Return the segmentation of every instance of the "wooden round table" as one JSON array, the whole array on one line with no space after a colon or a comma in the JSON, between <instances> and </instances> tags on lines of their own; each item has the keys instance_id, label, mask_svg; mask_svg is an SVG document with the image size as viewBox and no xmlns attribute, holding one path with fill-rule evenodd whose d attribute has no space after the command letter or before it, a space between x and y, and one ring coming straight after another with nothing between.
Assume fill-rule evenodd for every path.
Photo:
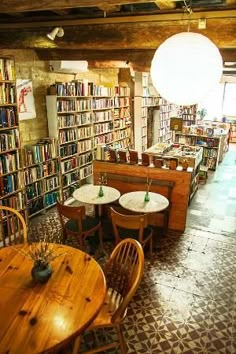
<instances>
[{"instance_id":1,"label":"wooden round table","mask_svg":"<svg viewBox=\"0 0 236 354\"><path fill-rule=\"evenodd\" d=\"M104 195L99 197L99 193L100 185L86 184L80 187L73 192L73 197L80 202L89 204L98 205L99 209L99 216L101 216L101 209L102 205L111 203L119 199L120 195L120 192L116 189L112 187L104 185L102 187Z\"/></svg>"},{"instance_id":2,"label":"wooden round table","mask_svg":"<svg viewBox=\"0 0 236 354\"><path fill-rule=\"evenodd\" d=\"M77 249L67 246L56 244L54 248L55 254L62 254L51 262L53 269L52 275L46 284L35 283L31 276L32 261L17 251L16 247L28 252L29 246L25 245L1 248L0 250L0 353L19 354L27 354L44 353L58 349L85 330L97 315L103 304L106 292L106 284L104 274L98 263L87 254Z\"/></svg>"},{"instance_id":3,"label":"wooden round table","mask_svg":"<svg viewBox=\"0 0 236 354\"><path fill-rule=\"evenodd\" d=\"M149 192L149 194L150 200L146 202L145 199L144 201L146 192L144 191L136 191L132 192L126 193L121 196L119 200L120 205L124 208L138 213L153 213L161 211L165 209L169 206L169 202L167 198L157 193L151 192Z\"/></svg>"}]
</instances>

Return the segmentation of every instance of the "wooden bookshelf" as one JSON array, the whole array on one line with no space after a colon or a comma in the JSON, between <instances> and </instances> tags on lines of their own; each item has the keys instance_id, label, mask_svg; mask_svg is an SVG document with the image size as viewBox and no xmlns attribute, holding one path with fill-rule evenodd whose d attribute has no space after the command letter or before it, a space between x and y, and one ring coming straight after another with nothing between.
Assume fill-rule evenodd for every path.
<instances>
[{"instance_id":1,"label":"wooden bookshelf","mask_svg":"<svg viewBox=\"0 0 236 354\"><path fill-rule=\"evenodd\" d=\"M14 58L10 57L2 57L0 60L0 204L14 208L22 212L23 216L27 219L27 215L25 205L25 200L23 174L20 153L19 119L17 106L16 87Z\"/></svg>"},{"instance_id":2,"label":"wooden bookshelf","mask_svg":"<svg viewBox=\"0 0 236 354\"><path fill-rule=\"evenodd\" d=\"M23 167L24 175L24 179L26 195L26 202L29 218L55 205L60 193L60 189L61 183L59 173L59 163L55 141L47 138L48 139L42 139L39 143L31 145L25 146L23 150L24 169Z\"/></svg>"},{"instance_id":3,"label":"wooden bookshelf","mask_svg":"<svg viewBox=\"0 0 236 354\"><path fill-rule=\"evenodd\" d=\"M51 92L58 93L55 95L47 95L46 100L49 136L58 140L59 169L61 184L61 196L64 201L70 198L74 190L85 180L93 174L92 162L96 154L97 148L103 145L117 148L118 147L127 148L130 143L131 129L129 88L125 88L120 86L114 87L106 87L85 81L74 81L70 83L56 83Z\"/></svg>"}]
</instances>

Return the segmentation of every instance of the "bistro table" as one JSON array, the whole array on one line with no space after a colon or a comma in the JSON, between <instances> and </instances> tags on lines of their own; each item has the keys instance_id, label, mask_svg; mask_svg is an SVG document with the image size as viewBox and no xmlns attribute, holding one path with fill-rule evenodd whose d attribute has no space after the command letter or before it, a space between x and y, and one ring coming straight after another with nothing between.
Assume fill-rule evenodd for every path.
<instances>
[{"instance_id":1,"label":"bistro table","mask_svg":"<svg viewBox=\"0 0 236 354\"><path fill-rule=\"evenodd\" d=\"M86 184L80 187L73 192L73 197L80 202L90 204L97 205L98 207L98 213L100 217L102 214L102 205L111 203L119 199L120 195L120 192L116 189L112 187L104 185L102 186L103 192L103 196L99 196L100 185Z\"/></svg>"},{"instance_id":2,"label":"bistro table","mask_svg":"<svg viewBox=\"0 0 236 354\"><path fill-rule=\"evenodd\" d=\"M60 256L51 262L53 270L51 277L45 284L35 283L31 276L32 261L20 251L29 252L29 244L11 246L0 249L0 353L19 354L47 353L62 347L85 330L98 314L104 302L106 291L106 283L102 269L94 259L80 250L64 245L55 244L53 250Z\"/></svg>"},{"instance_id":3,"label":"bistro table","mask_svg":"<svg viewBox=\"0 0 236 354\"><path fill-rule=\"evenodd\" d=\"M149 196L150 200L149 201L145 201L145 199L146 191L132 191L134 192L129 192L124 194L119 198L119 202L122 207L128 210L139 213L152 213L159 212L165 209L169 206L169 202L168 199L160 194L152 192L149 192Z\"/></svg>"}]
</instances>

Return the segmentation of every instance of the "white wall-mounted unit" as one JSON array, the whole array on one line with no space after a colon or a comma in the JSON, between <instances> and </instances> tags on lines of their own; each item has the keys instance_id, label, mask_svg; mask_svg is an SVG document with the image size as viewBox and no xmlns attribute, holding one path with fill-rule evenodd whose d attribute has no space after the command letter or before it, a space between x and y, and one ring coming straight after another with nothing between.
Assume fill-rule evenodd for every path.
<instances>
[{"instance_id":1,"label":"white wall-mounted unit","mask_svg":"<svg viewBox=\"0 0 236 354\"><path fill-rule=\"evenodd\" d=\"M53 72L66 73L75 74L80 72L84 72L88 71L88 62L86 61L50 61L50 70Z\"/></svg>"}]
</instances>

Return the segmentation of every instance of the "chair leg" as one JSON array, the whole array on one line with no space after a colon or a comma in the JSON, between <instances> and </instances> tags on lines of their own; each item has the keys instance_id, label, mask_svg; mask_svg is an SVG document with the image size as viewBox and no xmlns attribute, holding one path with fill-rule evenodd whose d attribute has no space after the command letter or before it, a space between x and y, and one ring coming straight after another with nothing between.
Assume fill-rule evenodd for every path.
<instances>
[{"instance_id":1,"label":"chair leg","mask_svg":"<svg viewBox=\"0 0 236 354\"><path fill-rule=\"evenodd\" d=\"M153 238L151 237L149 242L150 252L150 259L152 259L153 253Z\"/></svg>"},{"instance_id":2,"label":"chair leg","mask_svg":"<svg viewBox=\"0 0 236 354\"><path fill-rule=\"evenodd\" d=\"M118 338L120 345L121 353L123 354L127 354L128 351L127 346L125 342L121 328L121 326L119 325L117 325L116 328Z\"/></svg>"},{"instance_id":3,"label":"chair leg","mask_svg":"<svg viewBox=\"0 0 236 354\"><path fill-rule=\"evenodd\" d=\"M74 342L72 354L78 354L80 347L80 343L81 339L79 335L75 340Z\"/></svg>"}]
</instances>

